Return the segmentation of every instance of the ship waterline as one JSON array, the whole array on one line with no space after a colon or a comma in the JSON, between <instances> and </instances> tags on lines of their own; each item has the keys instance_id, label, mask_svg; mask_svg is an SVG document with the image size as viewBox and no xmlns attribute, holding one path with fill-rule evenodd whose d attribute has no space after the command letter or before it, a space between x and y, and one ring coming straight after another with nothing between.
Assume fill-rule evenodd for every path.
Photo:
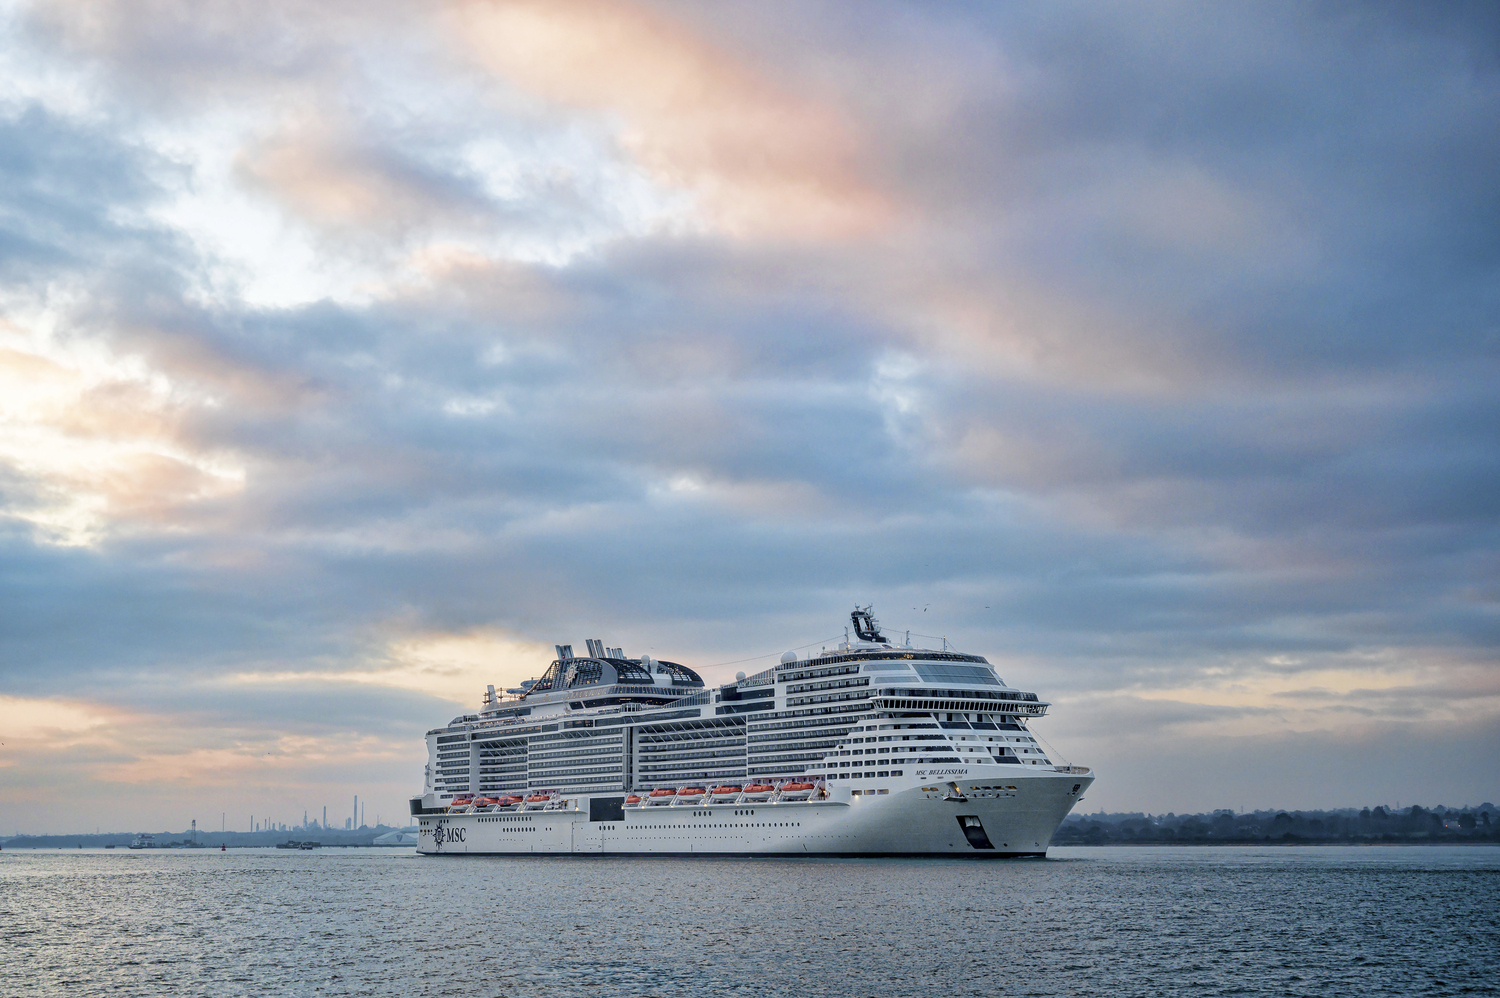
<instances>
[{"instance_id":1,"label":"ship waterline","mask_svg":"<svg viewBox=\"0 0 1500 998\"><path fill-rule=\"evenodd\" d=\"M564 645L543 677L500 695L491 686L479 710L429 732L426 786L410 807L419 824L419 852L432 855L575 854L620 855L953 855L984 857L1043 855L1053 832L1094 780L1090 769L1052 763L1028 728L1050 706L1035 695L1007 687L984 657L892 643L865 607L851 614L856 637L806 659L789 652L774 669L711 689L685 665L626 656L591 639L586 658Z\"/></svg>"}]
</instances>

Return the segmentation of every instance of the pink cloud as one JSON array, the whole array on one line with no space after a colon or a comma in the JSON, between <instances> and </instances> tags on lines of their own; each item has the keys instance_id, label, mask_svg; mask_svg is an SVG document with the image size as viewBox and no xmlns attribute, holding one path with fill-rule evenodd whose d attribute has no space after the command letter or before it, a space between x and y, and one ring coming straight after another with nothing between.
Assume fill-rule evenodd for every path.
<instances>
[{"instance_id":1,"label":"pink cloud","mask_svg":"<svg viewBox=\"0 0 1500 998\"><path fill-rule=\"evenodd\" d=\"M661 182L692 190L714 226L738 236L846 240L875 232L892 217L891 201L859 176L860 141L850 121L833 106L800 95L677 24L629 4L588 2L564 4L477 0L455 4L450 22L461 43L480 63L513 84L550 101L613 115L620 119L619 141L638 162Z\"/></svg>"}]
</instances>

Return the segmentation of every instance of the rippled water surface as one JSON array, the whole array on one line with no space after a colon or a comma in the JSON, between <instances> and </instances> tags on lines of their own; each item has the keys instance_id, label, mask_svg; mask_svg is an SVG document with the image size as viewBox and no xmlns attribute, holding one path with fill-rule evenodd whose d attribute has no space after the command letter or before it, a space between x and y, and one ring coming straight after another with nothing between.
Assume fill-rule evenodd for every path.
<instances>
[{"instance_id":1,"label":"rippled water surface","mask_svg":"<svg viewBox=\"0 0 1500 998\"><path fill-rule=\"evenodd\" d=\"M0 852L0 994L413 995L519 996L587 993L641 995L1492 995L1500 981L1500 850L1482 847L1054 848L1048 860L615 860L595 858L425 858L394 850L44 851Z\"/></svg>"}]
</instances>

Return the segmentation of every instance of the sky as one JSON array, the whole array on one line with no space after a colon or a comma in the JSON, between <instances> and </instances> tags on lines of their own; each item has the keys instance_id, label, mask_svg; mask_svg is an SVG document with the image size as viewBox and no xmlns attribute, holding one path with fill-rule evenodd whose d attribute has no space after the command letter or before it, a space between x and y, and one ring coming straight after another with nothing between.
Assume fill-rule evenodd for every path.
<instances>
[{"instance_id":1,"label":"sky","mask_svg":"<svg viewBox=\"0 0 1500 998\"><path fill-rule=\"evenodd\" d=\"M854 604L870 604L888 629L988 656L1005 680L1054 704L1035 730L1058 759L1097 770L1084 811L1480 803L1500 796L1500 17L1490 4L1286 3L652 3L359 0L0 0L0 833L214 827L347 814L353 794L388 822L421 787L425 731L547 667L553 645L593 638L692 666L715 683L840 639Z\"/></svg>"}]
</instances>

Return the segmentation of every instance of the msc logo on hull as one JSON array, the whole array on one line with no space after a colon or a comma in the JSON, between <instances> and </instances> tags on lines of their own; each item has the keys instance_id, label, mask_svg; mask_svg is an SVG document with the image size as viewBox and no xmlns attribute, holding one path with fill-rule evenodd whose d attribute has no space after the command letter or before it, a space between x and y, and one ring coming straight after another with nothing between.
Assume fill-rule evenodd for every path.
<instances>
[{"instance_id":1,"label":"msc logo on hull","mask_svg":"<svg viewBox=\"0 0 1500 998\"><path fill-rule=\"evenodd\" d=\"M434 847L440 849L445 842L465 843L466 828L462 827L448 829L445 821L438 821L432 830Z\"/></svg>"}]
</instances>

